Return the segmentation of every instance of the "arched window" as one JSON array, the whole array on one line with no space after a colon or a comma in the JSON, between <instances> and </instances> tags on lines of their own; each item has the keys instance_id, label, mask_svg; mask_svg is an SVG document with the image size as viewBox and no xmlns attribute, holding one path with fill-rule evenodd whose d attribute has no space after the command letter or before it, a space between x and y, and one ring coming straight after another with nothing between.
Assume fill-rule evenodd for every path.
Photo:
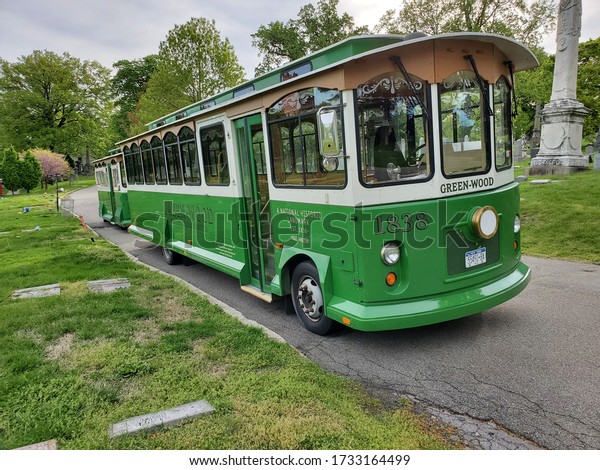
<instances>
[{"instance_id":1,"label":"arched window","mask_svg":"<svg viewBox=\"0 0 600 470\"><path fill-rule=\"evenodd\" d=\"M202 155L206 184L211 185L229 185L230 180L228 163L228 159L225 136L224 127L222 123L218 123L213 125L200 129L200 135Z\"/></svg>"},{"instance_id":2,"label":"arched window","mask_svg":"<svg viewBox=\"0 0 600 470\"><path fill-rule=\"evenodd\" d=\"M154 165L155 173L155 179L157 184L167 184L167 172L165 159L164 150L162 142L159 137L154 136L151 140L150 145L151 145L152 159Z\"/></svg>"},{"instance_id":3,"label":"arched window","mask_svg":"<svg viewBox=\"0 0 600 470\"><path fill-rule=\"evenodd\" d=\"M269 133L274 183L278 185L289 185L306 187L315 186L344 187L346 180L345 162L343 157L342 120L341 93L337 90L314 87L301 90L286 95L268 109ZM321 155L318 142L319 132L317 124L318 111L323 108L331 109L337 117L335 128L339 130L337 139L340 144L339 156L325 157ZM325 169L324 160L328 162L329 171Z\"/></svg>"},{"instance_id":4,"label":"arched window","mask_svg":"<svg viewBox=\"0 0 600 470\"><path fill-rule=\"evenodd\" d=\"M165 153L167 165L169 183L172 184L178 185L182 184L182 175L180 157L177 136L171 132L170 132L165 135L164 141Z\"/></svg>"},{"instance_id":5,"label":"arched window","mask_svg":"<svg viewBox=\"0 0 600 470\"><path fill-rule=\"evenodd\" d=\"M193 130L189 127L185 127L180 130L178 135L183 168L183 176L185 184L190 185L196 185L200 184L200 172L196 142Z\"/></svg>"},{"instance_id":6,"label":"arched window","mask_svg":"<svg viewBox=\"0 0 600 470\"><path fill-rule=\"evenodd\" d=\"M363 183L368 185L395 184L420 178L425 179L430 175L430 152L429 123L423 105L427 100L426 93L427 89L426 82L418 77L410 75L410 82L401 73L386 73L375 77L357 87L358 120L360 132L361 176Z\"/></svg>"},{"instance_id":7,"label":"arched window","mask_svg":"<svg viewBox=\"0 0 600 470\"><path fill-rule=\"evenodd\" d=\"M127 184L134 184L134 175L135 173L133 160L132 155L130 148L126 146L123 150L125 166L127 175ZM123 177L124 187L125 185L125 180Z\"/></svg>"},{"instance_id":8,"label":"arched window","mask_svg":"<svg viewBox=\"0 0 600 470\"><path fill-rule=\"evenodd\" d=\"M440 87L440 109L442 125L442 161L443 173L447 176L456 176L468 174L483 173L489 170L490 164L488 156L489 134L487 108L475 73L469 70L463 70L452 74L443 81Z\"/></svg>"},{"instance_id":9,"label":"arched window","mask_svg":"<svg viewBox=\"0 0 600 470\"><path fill-rule=\"evenodd\" d=\"M140 148L137 144L133 144L131 147L132 158L134 171L134 180L135 184L143 184L144 182L142 161Z\"/></svg>"},{"instance_id":10,"label":"arched window","mask_svg":"<svg viewBox=\"0 0 600 470\"><path fill-rule=\"evenodd\" d=\"M505 77L501 76L494 86L494 120L495 142L495 156L496 168L499 170L504 170L512 167L512 145L511 112L511 104L510 85Z\"/></svg>"},{"instance_id":11,"label":"arched window","mask_svg":"<svg viewBox=\"0 0 600 470\"><path fill-rule=\"evenodd\" d=\"M154 166L152 160L152 155L151 150L150 143L144 140L141 145L141 152L144 169L145 181L146 184L155 184L155 177Z\"/></svg>"}]
</instances>

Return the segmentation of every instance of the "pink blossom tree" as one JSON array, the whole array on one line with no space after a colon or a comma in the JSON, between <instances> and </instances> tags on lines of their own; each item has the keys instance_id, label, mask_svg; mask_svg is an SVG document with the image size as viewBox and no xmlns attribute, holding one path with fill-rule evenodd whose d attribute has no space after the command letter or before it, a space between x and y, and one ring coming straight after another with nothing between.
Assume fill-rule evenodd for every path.
<instances>
[{"instance_id":1,"label":"pink blossom tree","mask_svg":"<svg viewBox=\"0 0 600 470\"><path fill-rule=\"evenodd\" d=\"M69 176L73 171L72 169L66 161L63 155L58 154L46 149L35 148L31 151L41 165L42 173L42 182L46 188L49 183L52 184L58 178L63 180Z\"/></svg>"}]
</instances>

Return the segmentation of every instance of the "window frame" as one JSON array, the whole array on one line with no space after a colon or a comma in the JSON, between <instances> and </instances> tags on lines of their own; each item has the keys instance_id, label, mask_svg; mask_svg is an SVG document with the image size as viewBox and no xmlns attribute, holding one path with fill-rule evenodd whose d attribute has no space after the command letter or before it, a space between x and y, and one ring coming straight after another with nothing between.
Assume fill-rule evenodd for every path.
<instances>
[{"instance_id":1,"label":"window frame","mask_svg":"<svg viewBox=\"0 0 600 470\"><path fill-rule=\"evenodd\" d=\"M191 186L200 186L202 183L202 179L200 167L200 163L198 150L198 146L194 129L188 126L184 126L179 131L177 135L179 146L179 150L182 167L182 176L184 185ZM190 182L186 181L186 162L184 155L183 149L185 145L189 156L190 150L190 146L192 143L194 147L194 154L196 166L196 175L198 180ZM181 140L181 134L187 129L190 133L190 137L185 140Z\"/></svg>"},{"instance_id":2,"label":"window frame","mask_svg":"<svg viewBox=\"0 0 600 470\"><path fill-rule=\"evenodd\" d=\"M179 186L183 185L183 176L181 160L181 156L179 150L179 141L177 135L171 131L167 131L162 141L163 147L166 164L168 185ZM175 168L179 170L178 174L180 181L175 181L175 182L171 180L171 170L169 158L169 151L172 151L173 147L177 155L172 159L174 164ZM173 135L175 139L173 142L166 143L166 141L169 134Z\"/></svg>"},{"instance_id":3,"label":"window frame","mask_svg":"<svg viewBox=\"0 0 600 470\"><path fill-rule=\"evenodd\" d=\"M426 131L428 135L428 145L429 173L426 177L417 179L401 179L394 181L383 182L376 184L368 184L363 178L362 150L361 145L361 126L359 120L360 118L358 89L353 89L353 96L355 108L354 119L357 156L357 177L361 185L368 189L374 189L400 185L417 184L429 182L434 178L436 170L435 161L435 142L432 109L433 98L432 97L432 84L426 80L410 73L411 77L418 78L423 84L424 89L423 100L424 104L428 111L428 118L426 118ZM365 84L377 77L371 77ZM395 76L398 73L394 72ZM398 75L404 79L403 76Z\"/></svg>"},{"instance_id":4,"label":"window frame","mask_svg":"<svg viewBox=\"0 0 600 470\"><path fill-rule=\"evenodd\" d=\"M275 188L304 189L313 190L317 189L336 190L343 190L348 184L347 148L345 134L345 128L343 91L333 88L326 88L314 86L293 91L281 97L265 110L267 115L267 136L269 144L269 163L271 167L271 182ZM290 149L294 148L296 138L302 139L302 124L308 122L315 125L314 132L317 170L314 174L324 173L321 168L321 156L318 143L319 135L317 112L324 107L336 108L340 122L342 151L340 156L335 158L343 159L344 166L343 171L343 184L335 185L318 185L310 184L306 175L314 173L307 171L306 153L304 149L304 142L301 142L302 150L302 165L305 170L301 172L304 184L287 184L276 181L276 166L274 160L274 150L272 126L288 122L294 124L287 127L289 133L288 137ZM303 110L293 115L269 119L269 110L293 94L316 89L338 92L339 100L339 105L334 106L328 105L313 106L310 110ZM288 173L286 168L285 157L283 163L286 174L297 173L297 157L292 149L292 172ZM300 135L295 137L294 133L295 129L300 129ZM314 122L302 119L307 117L314 117Z\"/></svg>"},{"instance_id":5,"label":"window frame","mask_svg":"<svg viewBox=\"0 0 600 470\"><path fill-rule=\"evenodd\" d=\"M494 165L497 172L501 172L511 169L514 163L513 131L512 112L512 94L514 91L509 80L505 75L501 75L492 87L492 103L494 115L494 124L493 128L494 136ZM504 104L504 117L507 119L504 124L508 124L507 141L507 147L505 148L505 152L510 151L509 165L499 166L497 158L497 129L496 104L497 104L495 97L496 86L500 80L503 80L508 91L504 103L497 103L499 104Z\"/></svg>"},{"instance_id":6,"label":"window frame","mask_svg":"<svg viewBox=\"0 0 600 470\"><path fill-rule=\"evenodd\" d=\"M230 164L230 152L228 148L227 137L227 132L224 120L217 120L215 121L203 123L197 130L199 144L199 159L201 159L201 168L204 173L204 183L208 186L216 186L227 187L231 185L232 178L231 173L232 168ZM211 163L210 148L209 151L209 155L205 155L203 146L202 133L208 129L219 127L219 125L223 133L223 146L221 147L224 152L227 159L227 183L214 183L209 181L214 178L211 171Z\"/></svg>"},{"instance_id":7,"label":"window frame","mask_svg":"<svg viewBox=\"0 0 600 470\"><path fill-rule=\"evenodd\" d=\"M491 133L492 117L486 112L485 99L486 95L480 88L477 83L477 76L471 69L461 69L453 72L445 78L438 85L438 110L439 130L438 143L440 147L440 163L442 175L447 179L455 179L489 174L492 168L491 155ZM479 106L482 117L482 135L485 139L485 144L484 148L486 164L486 168L482 171L456 174L446 174L444 163L443 135L442 98L443 82L453 75L460 72L467 72L473 76L473 88L479 91L480 97L480 102ZM484 83L488 91L487 95L489 96L489 91L490 85L488 81L484 79Z\"/></svg>"}]
</instances>

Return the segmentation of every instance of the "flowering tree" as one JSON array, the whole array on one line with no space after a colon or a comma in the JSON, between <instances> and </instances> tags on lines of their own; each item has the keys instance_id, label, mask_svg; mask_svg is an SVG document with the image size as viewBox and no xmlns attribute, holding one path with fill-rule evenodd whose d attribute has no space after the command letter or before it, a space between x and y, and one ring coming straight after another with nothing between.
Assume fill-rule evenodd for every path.
<instances>
[{"instance_id":1,"label":"flowering tree","mask_svg":"<svg viewBox=\"0 0 600 470\"><path fill-rule=\"evenodd\" d=\"M70 175L73 171L66 161L63 155L58 154L46 149L36 148L30 151L40 163L42 171L42 181L47 187L48 183L53 183L57 178L64 179Z\"/></svg>"}]
</instances>

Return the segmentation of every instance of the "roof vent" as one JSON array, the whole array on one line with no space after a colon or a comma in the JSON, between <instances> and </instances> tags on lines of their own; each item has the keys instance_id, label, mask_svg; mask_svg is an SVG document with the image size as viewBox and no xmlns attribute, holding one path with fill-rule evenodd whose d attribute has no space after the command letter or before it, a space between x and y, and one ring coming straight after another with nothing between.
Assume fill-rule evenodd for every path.
<instances>
[{"instance_id":1,"label":"roof vent","mask_svg":"<svg viewBox=\"0 0 600 470\"><path fill-rule=\"evenodd\" d=\"M412 40L415 39L425 37L428 35L424 33L419 31L414 31L404 36L404 41Z\"/></svg>"}]
</instances>

